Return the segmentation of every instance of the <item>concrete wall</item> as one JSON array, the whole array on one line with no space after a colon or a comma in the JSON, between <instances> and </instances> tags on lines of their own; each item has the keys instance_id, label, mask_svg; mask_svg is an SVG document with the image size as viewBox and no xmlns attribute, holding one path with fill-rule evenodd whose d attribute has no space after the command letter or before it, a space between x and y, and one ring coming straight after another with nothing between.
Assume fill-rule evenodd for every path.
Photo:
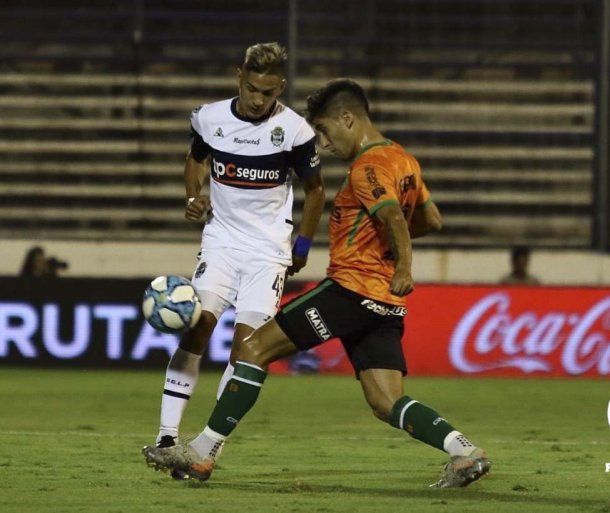
<instances>
[{"instance_id":1,"label":"concrete wall","mask_svg":"<svg viewBox=\"0 0 610 513\"><path fill-rule=\"evenodd\" d=\"M41 245L48 254L69 262L70 267L62 276L95 277L152 277L162 274L177 274L190 277L193 271L199 242L177 244L159 243L48 241L10 239L0 241L0 275L10 276L18 274L25 253L33 245ZM416 248L414 254L414 274L416 281L450 283L494 283L509 271L509 250L464 251L458 250L425 250ZM530 271L545 284L570 285L610 285L610 255L603 255L592 252L560 251L540 251L532 253ZM327 249L312 251L308 267L299 274L300 279L317 280L323 277L328 263Z\"/></svg>"}]
</instances>

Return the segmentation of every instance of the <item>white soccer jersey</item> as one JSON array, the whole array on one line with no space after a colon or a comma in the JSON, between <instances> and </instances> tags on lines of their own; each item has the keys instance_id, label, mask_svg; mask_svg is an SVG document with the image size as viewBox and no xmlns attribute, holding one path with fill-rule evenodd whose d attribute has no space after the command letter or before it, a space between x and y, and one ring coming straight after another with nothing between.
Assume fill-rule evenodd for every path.
<instances>
[{"instance_id":1,"label":"white soccer jersey","mask_svg":"<svg viewBox=\"0 0 610 513\"><path fill-rule=\"evenodd\" d=\"M201 245L206 248L218 248L227 247L249 251L258 256L286 264L291 262L292 202L291 171L296 172L301 177L307 177L319 172L320 165L315 146L315 133L303 118L278 101L267 118L253 121L239 115L236 109L237 97L201 106L193 111L191 118L193 138L191 153L199 161L211 154L211 191L212 215L204 227Z\"/></svg>"}]
</instances>

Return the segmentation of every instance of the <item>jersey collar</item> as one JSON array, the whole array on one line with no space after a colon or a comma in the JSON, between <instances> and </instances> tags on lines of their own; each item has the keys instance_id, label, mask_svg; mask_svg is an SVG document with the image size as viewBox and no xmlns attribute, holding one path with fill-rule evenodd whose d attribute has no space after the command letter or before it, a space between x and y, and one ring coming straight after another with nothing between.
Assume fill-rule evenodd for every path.
<instances>
[{"instance_id":1,"label":"jersey collar","mask_svg":"<svg viewBox=\"0 0 610 513\"><path fill-rule=\"evenodd\" d=\"M230 108L233 116L242 121L248 123L257 124L265 121L270 118L273 114L277 107L277 99L269 110L268 114L260 118L255 119L243 116L238 113L237 106L238 96L232 99Z\"/></svg>"},{"instance_id":2,"label":"jersey collar","mask_svg":"<svg viewBox=\"0 0 610 513\"><path fill-rule=\"evenodd\" d=\"M394 143L390 139L386 139L386 140L379 142L372 143L364 146L360 149L356 155L353 160L354 162L363 154L372 148L378 146L388 146Z\"/></svg>"}]
</instances>

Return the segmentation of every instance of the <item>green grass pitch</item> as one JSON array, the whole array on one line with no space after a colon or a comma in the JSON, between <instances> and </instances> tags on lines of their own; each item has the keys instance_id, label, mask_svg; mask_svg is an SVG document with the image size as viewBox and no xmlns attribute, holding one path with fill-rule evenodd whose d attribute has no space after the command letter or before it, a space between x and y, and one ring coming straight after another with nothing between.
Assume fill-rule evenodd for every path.
<instances>
[{"instance_id":1,"label":"green grass pitch","mask_svg":"<svg viewBox=\"0 0 610 513\"><path fill-rule=\"evenodd\" d=\"M280 512L474 512L610 512L610 473L605 473L605 463L610 461L610 430L606 416L610 385L604 380L406 379L407 393L436 408L458 428L487 449L494 465L491 475L463 490L430 490L426 486L436 479L446 456L377 421L365 405L357 381L348 377L269 377L257 404L226 446L218 468L208 483L178 482L145 466L139 448L155 439L162 372L0 369L0 512L52 512ZM208 418L219 374L202 374L196 395L191 401L183 425L184 434L195 435Z\"/></svg>"}]
</instances>

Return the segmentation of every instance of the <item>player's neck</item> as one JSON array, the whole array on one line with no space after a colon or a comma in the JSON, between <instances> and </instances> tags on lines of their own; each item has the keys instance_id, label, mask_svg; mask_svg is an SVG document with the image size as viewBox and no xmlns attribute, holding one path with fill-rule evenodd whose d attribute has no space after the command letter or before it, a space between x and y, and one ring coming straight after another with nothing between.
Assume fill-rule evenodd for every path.
<instances>
[{"instance_id":1,"label":"player's neck","mask_svg":"<svg viewBox=\"0 0 610 513\"><path fill-rule=\"evenodd\" d=\"M359 144L359 150L376 143L384 142L388 139L374 127L369 121L367 124L363 126Z\"/></svg>"}]
</instances>

